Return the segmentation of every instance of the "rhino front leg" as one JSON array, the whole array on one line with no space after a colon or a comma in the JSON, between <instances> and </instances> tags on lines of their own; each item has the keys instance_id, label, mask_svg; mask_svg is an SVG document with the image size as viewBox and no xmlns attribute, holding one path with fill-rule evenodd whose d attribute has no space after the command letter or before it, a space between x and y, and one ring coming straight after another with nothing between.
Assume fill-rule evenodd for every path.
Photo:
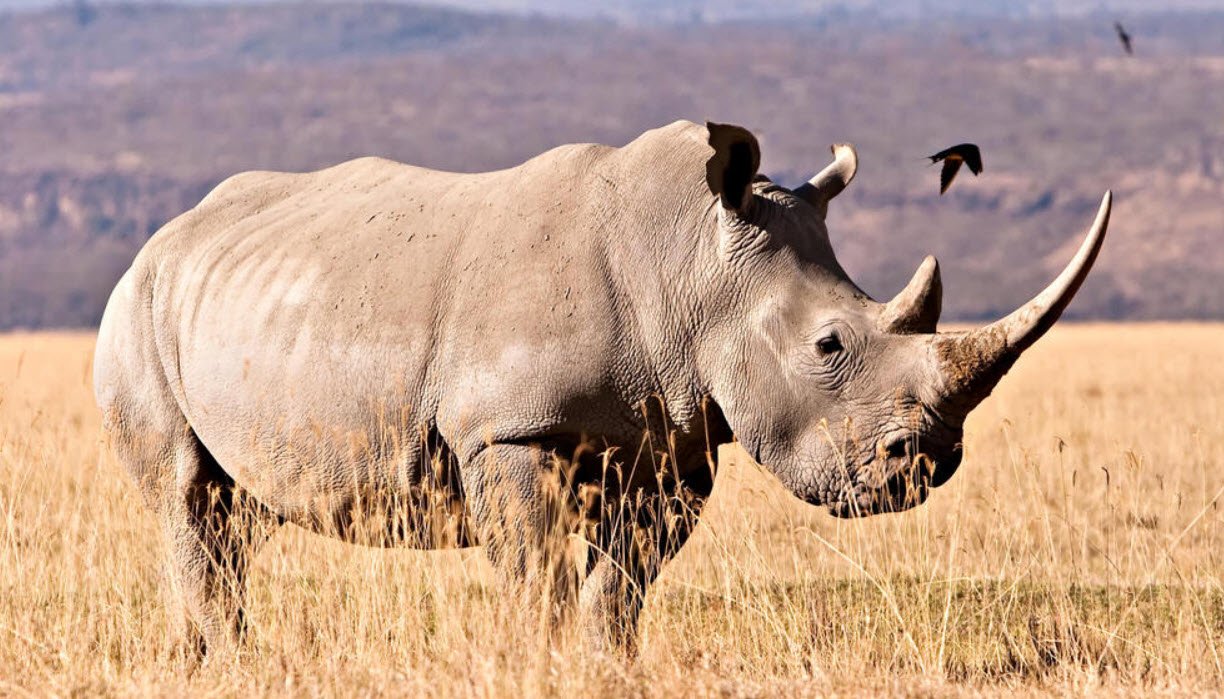
<instances>
[{"instance_id":1,"label":"rhino front leg","mask_svg":"<svg viewBox=\"0 0 1224 699\"><path fill-rule=\"evenodd\" d=\"M680 488L667 488L664 495L652 494L621 505L614 516L605 515L600 534L591 548L595 553L589 572L581 587L579 599L579 614L582 633L588 645L597 650L608 651L620 650L633 657L637 649L637 625L648 588L687 541L697 523L700 512L713 480L702 474L692 482L682 483Z\"/></svg>"},{"instance_id":2,"label":"rhino front leg","mask_svg":"<svg viewBox=\"0 0 1224 699\"><path fill-rule=\"evenodd\" d=\"M465 495L477 535L503 581L519 590L516 598L539 604L533 611L541 611L548 622L556 622L567 613L577 595L577 571L569 549L568 535L574 530L575 511L564 480L565 467L551 451L537 446L495 444L484 449L461 469Z\"/></svg>"}]
</instances>

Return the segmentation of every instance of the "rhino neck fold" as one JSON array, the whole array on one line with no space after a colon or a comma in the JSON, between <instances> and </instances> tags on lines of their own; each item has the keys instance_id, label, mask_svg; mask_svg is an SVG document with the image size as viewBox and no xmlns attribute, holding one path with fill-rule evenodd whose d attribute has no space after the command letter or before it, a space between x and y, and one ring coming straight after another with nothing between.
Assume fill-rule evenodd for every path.
<instances>
[{"instance_id":1,"label":"rhino neck fold","mask_svg":"<svg viewBox=\"0 0 1224 699\"><path fill-rule=\"evenodd\" d=\"M639 377L627 377L632 401L651 396L662 396L672 419L681 424L698 416L701 400L708 392L693 361L710 317L710 271L717 259L709 239L716 237L716 222L707 210L708 202L694 194L675 197L664 204L618 211L621 221L609 228L619 231L618 237L606 238L605 263L613 304L611 311L629 354L645 364L649 385ZM631 237L623 237L626 231L632 231Z\"/></svg>"}]
</instances>

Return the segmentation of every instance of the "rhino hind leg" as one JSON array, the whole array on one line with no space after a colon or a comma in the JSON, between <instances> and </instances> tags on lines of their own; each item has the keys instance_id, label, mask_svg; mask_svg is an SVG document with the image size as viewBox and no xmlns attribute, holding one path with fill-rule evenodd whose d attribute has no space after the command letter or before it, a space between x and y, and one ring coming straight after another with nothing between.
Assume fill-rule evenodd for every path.
<instances>
[{"instance_id":1,"label":"rhino hind leg","mask_svg":"<svg viewBox=\"0 0 1224 699\"><path fill-rule=\"evenodd\" d=\"M171 583L183 604L180 624L190 648L211 651L235 646L244 624L241 602L246 566L252 554L280 524L280 518L235 490L233 479L223 470L196 435L174 395L163 368L166 364L155 338L155 320L150 314L153 277L134 265L115 288L100 325L94 361L94 390L102 415L103 431L111 452L131 476L147 506L155 513L165 534Z\"/></svg>"},{"instance_id":2,"label":"rhino hind leg","mask_svg":"<svg viewBox=\"0 0 1224 699\"><path fill-rule=\"evenodd\" d=\"M183 604L185 634L189 644L202 654L231 653L236 650L246 630L243 601L249 564L260 548L279 527L283 520L236 488L231 480L192 434L192 442L179 447L174 469L178 477L174 486L166 494L161 518L167 539L173 581Z\"/></svg>"},{"instance_id":3,"label":"rhino hind leg","mask_svg":"<svg viewBox=\"0 0 1224 699\"><path fill-rule=\"evenodd\" d=\"M105 410L104 426L112 451L134 479L146 504L158 517L166 538L170 581L181 605L180 632L190 652L202 655L227 648L235 649L245 627L241 602L247 565L254 553L279 526L282 520L263 506L242 495L199 440L165 392L165 401L156 399L157 391L143 390L144 401L117 400Z\"/></svg>"}]
</instances>

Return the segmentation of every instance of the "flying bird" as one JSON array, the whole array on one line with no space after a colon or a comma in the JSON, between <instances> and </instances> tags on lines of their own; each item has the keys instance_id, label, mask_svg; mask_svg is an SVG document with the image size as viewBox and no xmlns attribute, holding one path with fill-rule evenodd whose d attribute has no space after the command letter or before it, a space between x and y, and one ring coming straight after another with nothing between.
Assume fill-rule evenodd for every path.
<instances>
[{"instance_id":1,"label":"flying bird","mask_svg":"<svg viewBox=\"0 0 1224 699\"><path fill-rule=\"evenodd\" d=\"M980 174L983 170L980 151L977 145L970 143L962 143L943 150L929 157L932 163L943 161L940 179L941 184L940 195L946 192L956 175L962 163L966 163L975 176Z\"/></svg>"},{"instance_id":2,"label":"flying bird","mask_svg":"<svg viewBox=\"0 0 1224 699\"><path fill-rule=\"evenodd\" d=\"M1114 26L1119 39L1125 51L1128 56L1133 56L1133 49L1130 35L1121 24L1120 22L1115 21Z\"/></svg>"}]
</instances>

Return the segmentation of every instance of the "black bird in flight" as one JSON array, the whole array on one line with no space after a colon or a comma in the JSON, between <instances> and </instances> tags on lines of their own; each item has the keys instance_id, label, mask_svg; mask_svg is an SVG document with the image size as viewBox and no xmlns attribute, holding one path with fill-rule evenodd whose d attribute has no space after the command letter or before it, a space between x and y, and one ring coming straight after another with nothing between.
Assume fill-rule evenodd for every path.
<instances>
[{"instance_id":1,"label":"black bird in flight","mask_svg":"<svg viewBox=\"0 0 1224 699\"><path fill-rule=\"evenodd\" d=\"M962 143L943 150L929 157L932 163L944 160L940 178L941 184L940 195L946 192L957 173L962 163L966 163L975 176L980 174L983 170L983 166L980 151L977 145L970 143Z\"/></svg>"},{"instance_id":2,"label":"black bird in flight","mask_svg":"<svg viewBox=\"0 0 1224 699\"><path fill-rule=\"evenodd\" d=\"M1121 24L1120 22L1115 21L1114 26L1119 39L1125 51L1128 56L1133 56L1133 51L1130 34L1126 32L1125 28Z\"/></svg>"}]
</instances>

